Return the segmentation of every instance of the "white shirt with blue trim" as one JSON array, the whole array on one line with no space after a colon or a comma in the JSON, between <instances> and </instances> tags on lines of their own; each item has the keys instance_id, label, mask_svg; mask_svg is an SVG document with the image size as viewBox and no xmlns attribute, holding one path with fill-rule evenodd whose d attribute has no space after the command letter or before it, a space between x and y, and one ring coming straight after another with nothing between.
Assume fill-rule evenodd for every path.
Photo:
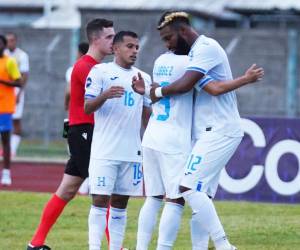
<instances>
[{"instance_id":1,"label":"white shirt with blue trim","mask_svg":"<svg viewBox=\"0 0 300 250\"><path fill-rule=\"evenodd\" d=\"M125 88L125 94L120 98L108 99L94 114L95 123L91 149L91 158L123 161L132 162L141 162L141 142L140 135L142 111L143 106L150 106L150 100L134 92L131 86L133 76L137 76L138 72L141 72L146 84L151 85L151 77L144 72L134 67L127 69L122 68L114 62L108 63L98 64L91 69L86 81L85 99L89 99L94 98L112 86L121 86Z\"/></svg>"},{"instance_id":2,"label":"white shirt with blue trim","mask_svg":"<svg viewBox=\"0 0 300 250\"><path fill-rule=\"evenodd\" d=\"M142 145L145 147L169 154L186 153L190 151L191 143L192 110L193 108L193 90L182 95L176 95L162 98L157 102L152 105L153 112L143 137ZM184 74L189 61L188 56L176 55L170 52L168 52L158 57L155 62L153 72L153 78L154 82L158 83L162 86L165 86L177 80Z\"/></svg>"},{"instance_id":3,"label":"white shirt with blue trim","mask_svg":"<svg viewBox=\"0 0 300 250\"><path fill-rule=\"evenodd\" d=\"M224 135L232 137L238 137L243 136L243 133L240 122L240 117L237 106L236 93L233 91L217 96L213 96L202 90L208 83L214 80L219 81L232 80L232 74L227 56L224 50L216 40L207 37L202 34L195 42L192 47L189 54L190 61L187 70L195 71L203 73L205 76L197 83L195 87L198 91L194 105L194 114L192 135L194 139L198 139L202 133L206 131L207 128L211 128L211 131L216 131Z\"/></svg>"},{"instance_id":4,"label":"white shirt with blue trim","mask_svg":"<svg viewBox=\"0 0 300 250\"><path fill-rule=\"evenodd\" d=\"M29 65L29 58L27 53L21 49L16 47L14 51L11 51L8 49L5 50L5 54L16 59L19 69L21 73L28 73L30 68Z\"/></svg>"}]
</instances>

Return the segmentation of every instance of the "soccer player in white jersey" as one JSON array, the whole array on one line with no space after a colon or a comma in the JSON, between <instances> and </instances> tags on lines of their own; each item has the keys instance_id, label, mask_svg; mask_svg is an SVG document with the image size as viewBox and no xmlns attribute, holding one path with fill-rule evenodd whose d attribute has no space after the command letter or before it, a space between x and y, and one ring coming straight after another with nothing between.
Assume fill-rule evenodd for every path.
<instances>
[{"instance_id":1,"label":"soccer player in white jersey","mask_svg":"<svg viewBox=\"0 0 300 250\"><path fill-rule=\"evenodd\" d=\"M225 52L215 40L198 34L190 25L188 14L184 12L166 12L160 19L158 28L162 39L170 49L175 49L179 45L190 49L189 55L190 61L185 73L181 78L167 86L159 87L153 87L150 91L152 101L156 101L165 96L169 96L188 92L194 87L199 90L194 108L193 137L196 141L186 166L180 185L180 190L184 198L192 208L193 214L192 239L193 249L207 249L207 237L210 236L217 250L233 250L237 248L230 244L227 238L214 206L209 196L213 197L216 191L221 170L227 163L235 151L243 136L234 90L244 85L257 81L263 76L264 72L262 68L258 68L254 64L243 76L233 80L228 60ZM133 88L140 93L145 93L143 80L133 81Z\"/></svg>"},{"instance_id":2,"label":"soccer player in white jersey","mask_svg":"<svg viewBox=\"0 0 300 250\"><path fill-rule=\"evenodd\" d=\"M184 200L179 192L179 185L184 166L191 149L191 130L192 122L193 90L186 93L186 94L162 98L152 106L153 112L143 137L142 145L143 147L143 171L144 175L146 199L139 216L137 239L137 250L147 250L149 245L163 197L166 196L166 201L161 218L159 228L159 235L157 249L165 249L166 246L171 248L175 242L180 223L184 205ZM188 62L188 57L185 55L175 55L182 53L178 49L175 54L170 51L163 54L156 59L153 71L153 80L161 86L165 86L181 77L184 73Z\"/></svg>"},{"instance_id":3,"label":"soccer player in white jersey","mask_svg":"<svg viewBox=\"0 0 300 250\"><path fill-rule=\"evenodd\" d=\"M21 141L21 135L22 131L21 120L23 115L24 103L24 89L28 79L29 71L29 58L27 53L21 49L17 47L17 34L10 32L6 34L7 44L7 49L5 52L7 55L16 59L19 69L21 73L22 88L15 88L16 98L17 102L16 109L13 115L13 125L14 129L11 138L11 155L14 156L16 155L19 145Z\"/></svg>"},{"instance_id":4,"label":"soccer player in white jersey","mask_svg":"<svg viewBox=\"0 0 300 250\"><path fill-rule=\"evenodd\" d=\"M150 100L134 92L131 86L132 77L139 73L145 78L147 83L151 84L151 77L133 66L136 60L139 47L137 35L133 32L129 31L121 31L115 35L113 43L113 49L115 56L114 62L99 64L94 67L89 74L86 81L85 106L85 112L90 113L94 112L95 126L93 135L89 170L90 186L90 192L92 195L92 204L89 216L89 250L97 250L101 249L101 241L106 225L106 211L110 201L110 214L108 223L108 227L110 235L110 250L120 250L122 246L126 225L126 209L129 196L138 196L142 195L142 188L143 184L141 163L142 159L140 132L141 127L142 113L144 125L147 121L147 113L149 119L150 111L149 106Z\"/></svg>"}]
</instances>

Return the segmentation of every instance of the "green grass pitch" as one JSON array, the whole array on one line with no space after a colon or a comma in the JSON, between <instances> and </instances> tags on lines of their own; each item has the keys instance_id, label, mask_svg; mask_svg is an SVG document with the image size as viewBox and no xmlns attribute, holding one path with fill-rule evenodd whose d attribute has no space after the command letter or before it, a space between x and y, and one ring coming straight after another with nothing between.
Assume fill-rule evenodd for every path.
<instances>
[{"instance_id":1,"label":"green grass pitch","mask_svg":"<svg viewBox=\"0 0 300 250\"><path fill-rule=\"evenodd\" d=\"M215 202L219 214L231 242L237 246L239 250L300 250L300 205L268 204L241 202ZM24 249L31 237L38 223L44 203L49 199L50 194L7 192L0 192L0 250L19 250ZM64 210L63 216L61 216L48 237L47 242L54 250L83 250L88 249L87 244L87 220L90 202L90 198L81 196L75 198ZM128 220L124 246L130 249L134 249L135 247L137 224L139 210L143 203L143 199L131 199L128 208ZM189 230L190 209L186 207L183 218L179 235L174 247L175 250L186 250L191 249ZM157 229L156 229L150 249L155 249L157 237ZM107 245L103 243L104 249L107 249Z\"/></svg>"}]
</instances>

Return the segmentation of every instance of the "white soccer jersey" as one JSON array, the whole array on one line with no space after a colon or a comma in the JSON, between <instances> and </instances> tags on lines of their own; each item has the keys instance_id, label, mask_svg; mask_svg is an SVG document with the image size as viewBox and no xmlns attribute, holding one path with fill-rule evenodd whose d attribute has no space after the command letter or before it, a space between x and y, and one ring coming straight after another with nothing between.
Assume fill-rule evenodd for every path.
<instances>
[{"instance_id":1,"label":"white soccer jersey","mask_svg":"<svg viewBox=\"0 0 300 250\"><path fill-rule=\"evenodd\" d=\"M189 152L191 145L192 108L193 104L193 90L183 95L176 95L162 98L160 101L152 105L153 113L150 119L144 135L142 143L143 147L147 147L161 152L173 154ZM165 86L179 79L185 72L189 60L188 56L176 55L170 52L168 52L158 57L155 62L153 72L153 78L154 82L158 83L162 86Z\"/></svg>"},{"instance_id":2,"label":"white soccer jersey","mask_svg":"<svg viewBox=\"0 0 300 250\"><path fill-rule=\"evenodd\" d=\"M85 98L94 98L112 86L120 86L124 87L125 91L124 95L120 98L108 99L94 114L95 123L91 149L91 158L98 159L115 160L133 162L141 162L141 142L140 137L141 119L143 106L149 106L150 100L134 92L131 86L133 76L137 76L140 71L147 85L151 84L151 77L147 74L134 67L127 69L122 68L114 62L108 63L99 64L93 67L88 76L86 82L86 87Z\"/></svg>"},{"instance_id":3,"label":"white soccer jersey","mask_svg":"<svg viewBox=\"0 0 300 250\"><path fill-rule=\"evenodd\" d=\"M5 54L16 59L19 69L21 73L25 73L29 72L29 59L27 53L22 50L23 49L17 48L13 51L11 51L8 49L5 50Z\"/></svg>"},{"instance_id":4,"label":"white soccer jersey","mask_svg":"<svg viewBox=\"0 0 300 250\"><path fill-rule=\"evenodd\" d=\"M197 71L207 75L197 83L196 89L198 90L194 106L193 133L193 138L198 139L201 133L203 133L208 127L212 130L228 136L239 137L243 135L240 123L240 118L237 106L236 93L233 91L217 96L213 96L202 90L203 87L213 79L219 81L229 80L232 79L232 75L228 59L226 54L222 47L215 40L202 35L195 41L195 42L191 49L189 54L190 60L187 70Z\"/></svg>"}]
</instances>

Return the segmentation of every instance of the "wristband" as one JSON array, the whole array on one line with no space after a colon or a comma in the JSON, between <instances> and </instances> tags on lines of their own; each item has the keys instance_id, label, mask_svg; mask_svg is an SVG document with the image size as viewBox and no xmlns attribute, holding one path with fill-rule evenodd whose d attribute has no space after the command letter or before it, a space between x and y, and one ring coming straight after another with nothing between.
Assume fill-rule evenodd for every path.
<instances>
[{"instance_id":1,"label":"wristband","mask_svg":"<svg viewBox=\"0 0 300 250\"><path fill-rule=\"evenodd\" d=\"M162 91L162 87L159 87L155 89L155 96L158 98L162 98L163 96Z\"/></svg>"}]
</instances>

